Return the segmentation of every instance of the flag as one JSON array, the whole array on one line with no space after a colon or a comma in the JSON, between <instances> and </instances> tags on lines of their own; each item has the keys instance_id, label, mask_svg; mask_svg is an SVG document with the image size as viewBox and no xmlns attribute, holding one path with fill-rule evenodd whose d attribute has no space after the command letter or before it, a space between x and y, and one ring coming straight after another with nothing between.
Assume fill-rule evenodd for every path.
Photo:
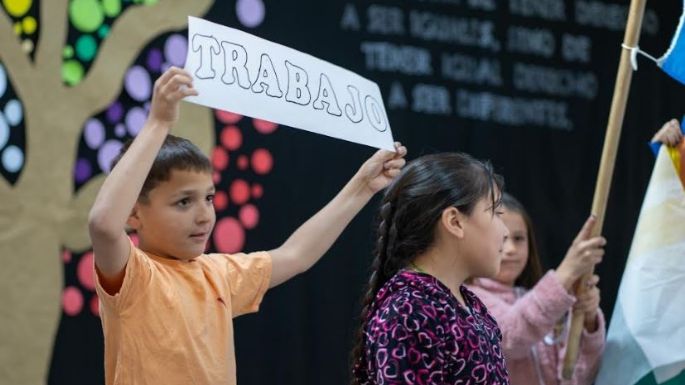
<instances>
[{"instance_id":1,"label":"flag","mask_svg":"<svg viewBox=\"0 0 685 385\"><path fill-rule=\"evenodd\" d=\"M680 148L672 149L662 146L659 152L644 200L618 294L607 336L607 342L596 385L685 385L685 192L678 173L684 171L681 165L685 147L681 144Z\"/></svg>"},{"instance_id":2,"label":"flag","mask_svg":"<svg viewBox=\"0 0 685 385\"><path fill-rule=\"evenodd\" d=\"M683 26L685 22L685 0L684 0L683 13L680 18L679 24L670 46L666 53L660 58L657 61L658 66L670 76L684 84L685 84L685 36L683 33Z\"/></svg>"}]
</instances>

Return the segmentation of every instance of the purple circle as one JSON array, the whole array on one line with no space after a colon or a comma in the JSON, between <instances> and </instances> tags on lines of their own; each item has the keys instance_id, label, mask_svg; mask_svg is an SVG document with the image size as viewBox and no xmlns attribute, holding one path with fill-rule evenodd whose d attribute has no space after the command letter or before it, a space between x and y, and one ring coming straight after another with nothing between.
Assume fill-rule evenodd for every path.
<instances>
[{"instance_id":1,"label":"purple circle","mask_svg":"<svg viewBox=\"0 0 685 385\"><path fill-rule=\"evenodd\" d=\"M124 124L120 123L115 126L115 135L120 138L125 136L126 132L126 127Z\"/></svg>"},{"instance_id":2,"label":"purple circle","mask_svg":"<svg viewBox=\"0 0 685 385\"><path fill-rule=\"evenodd\" d=\"M187 42L186 38L182 35L178 34L174 34L169 37L166 41L164 47L164 54L168 62L175 66L182 67L184 65L187 53Z\"/></svg>"},{"instance_id":3,"label":"purple circle","mask_svg":"<svg viewBox=\"0 0 685 385\"><path fill-rule=\"evenodd\" d=\"M105 138L105 130L103 124L98 119L92 118L86 122L84 130L84 139L86 143L89 148L94 149L98 148L103 142Z\"/></svg>"},{"instance_id":4,"label":"purple circle","mask_svg":"<svg viewBox=\"0 0 685 385\"><path fill-rule=\"evenodd\" d=\"M160 72L163 59L161 51L157 48L153 48L149 53L147 59L147 66L150 71Z\"/></svg>"},{"instance_id":5,"label":"purple circle","mask_svg":"<svg viewBox=\"0 0 685 385\"><path fill-rule=\"evenodd\" d=\"M148 73L142 66L132 66L125 75L125 89L132 98L137 101L145 101L149 99L151 95L151 88L152 84Z\"/></svg>"},{"instance_id":6,"label":"purple circle","mask_svg":"<svg viewBox=\"0 0 685 385\"><path fill-rule=\"evenodd\" d=\"M106 112L106 116L109 122L112 123L116 123L122 118L123 114L123 107L121 103L117 101L111 104Z\"/></svg>"},{"instance_id":7,"label":"purple circle","mask_svg":"<svg viewBox=\"0 0 685 385\"><path fill-rule=\"evenodd\" d=\"M146 112L143 108L139 107L135 107L130 109L125 118L126 124L128 131L131 136L136 136L145 123L146 117Z\"/></svg>"},{"instance_id":8,"label":"purple circle","mask_svg":"<svg viewBox=\"0 0 685 385\"><path fill-rule=\"evenodd\" d=\"M236 10L239 21L247 27L255 27L259 25L263 22L265 14L265 8L262 0L238 0L236 4Z\"/></svg>"},{"instance_id":9,"label":"purple circle","mask_svg":"<svg viewBox=\"0 0 685 385\"><path fill-rule=\"evenodd\" d=\"M76 161L74 171L74 175L76 182L81 183L85 182L91 175L92 169L90 163L87 159L81 158Z\"/></svg>"},{"instance_id":10,"label":"purple circle","mask_svg":"<svg viewBox=\"0 0 685 385\"><path fill-rule=\"evenodd\" d=\"M104 144L100 149L97 156L99 166L101 170L107 173L111 170L111 163L114 158L118 155L123 145L120 141L116 140L107 140Z\"/></svg>"}]
</instances>

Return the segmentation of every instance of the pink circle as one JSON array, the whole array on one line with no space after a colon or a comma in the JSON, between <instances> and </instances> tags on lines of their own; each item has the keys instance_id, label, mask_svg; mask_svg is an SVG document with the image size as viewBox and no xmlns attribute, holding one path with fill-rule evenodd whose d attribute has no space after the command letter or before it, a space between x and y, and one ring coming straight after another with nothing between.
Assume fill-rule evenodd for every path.
<instances>
[{"instance_id":1,"label":"pink circle","mask_svg":"<svg viewBox=\"0 0 685 385\"><path fill-rule=\"evenodd\" d=\"M78 314L81 310L83 306L83 297L80 291L76 287L70 286L63 291L62 300L63 307L66 314L70 316L74 316Z\"/></svg>"},{"instance_id":2,"label":"pink circle","mask_svg":"<svg viewBox=\"0 0 685 385\"><path fill-rule=\"evenodd\" d=\"M221 211L225 209L227 207L228 203L228 198L227 194L223 191L217 191L215 194L213 202L214 202L214 206L216 211Z\"/></svg>"},{"instance_id":3,"label":"pink circle","mask_svg":"<svg viewBox=\"0 0 685 385\"><path fill-rule=\"evenodd\" d=\"M90 309L94 316L98 317L100 316L99 309L99 299L97 295L93 295L90 302Z\"/></svg>"},{"instance_id":4,"label":"pink circle","mask_svg":"<svg viewBox=\"0 0 685 385\"><path fill-rule=\"evenodd\" d=\"M253 119L253 124L256 130L261 133L264 134L269 134L273 132L277 129L278 125L275 123L264 120L257 119Z\"/></svg>"},{"instance_id":5,"label":"pink circle","mask_svg":"<svg viewBox=\"0 0 685 385\"><path fill-rule=\"evenodd\" d=\"M72 253L68 250L65 249L62 253L62 259L64 263L68 263L70 262L72 257Z\"/></svg>"},{"instance_id":6,"label":"pink circle","mask_svg":"<svg viewBox=\"0 0 685 385\"><path fill-rule=\"evenodd\" d=\"M242 144L242 134L239 128L235 126L227 126L222 130L221 135L221 139L220 137L221 142L227 149L232 151L238 149Z\"/></svg>"},{"instance_id":7,"label":"pink circle","mask_svg":"<svg viewBox=\"0 0 685 385\"><path fill-rule=\"evenodd\" d=\"M243 116L232 112L220 110L216 110L216 116L218 120L225 124L234 124L241 120Z\"/></svg>"},{"instance_id":8,"label":"pink circle","mask_svg":"<svg viewBox=\"0 0 685 385\"><path fill-rule=\"evenodd\" d=\"M83 287L90 290L95 290L94 274L94 270L93 266L94 260L93 252L88 252L82 256L78 264L77 271L77 275L80 282Z\"/></svg>"},{"instance_id":9,"label":"pink circle","mask_svg":"<svg viewBox=\"0 0 685 385\"><path fill-rule=\"evenodd\" d=\"M272 169L273 165L273 160L272 156L268 150L264 149L256 149L252 155L252 167L255 172L260 175L264 175L269 173Z\"/></svg>"},{"instance_id":10,"label":"pink circle","mask_svg":"<svg viewBox=\"0 0 685 385\"><path fill-rule=\"evenodd\" d=\"M252 196L254 199L258 199L262 197L263 195L263 187L259 184L253 184L252 189Z\"/></svg>"},{"instance_id":11,"label":"pink circle","mask_svg":"<svg viewBox=\"0 0 685 385\"><path fill-rule=\"evenodd\" d=\"M214 169L220 171L224 170L228 166L229 158L228 154L223 148L219 147L214 147L212 154L212 162Z\"/></svg>"},{"instance_id":12,"label":"pink circle","mask_svg":"<svg viewBox=\"0 0 685 385\"><path fill-rule=\"evenodd\" d=\"M231 184L230 189L230 197L231 201L238 205L242 205L248 201L250 196L250 189L248 183L241 179L237 179Z\"/></svg>"},{"instance_id":13,"label":"pink circle","mask_svg":"<svg viewBox=\"0 0 685 385\"><path fill-rule=\"evenodd\" d=\"M216 186L221 180L221 175L219 172L215 171L214 171L212 175L213 181L213 182Z\"/></svg>"},{"instance_id":14,"label":"pink circle","mask_svg":"<svg viewBox=\"0 0 685 385\"><path fill-rule=\"evenodd\" d=\"M259 211L255 206L251 204L247 204L242 207L239 212L239 217L241 222L246 229L253 229L258 224L259 220Z\"/></svg>"},{"instance_id":15,"label":"pink circle","mask_svg":"<svg viewBox=\"0 0 685 385\"><path fill-rule=\"evenodd\" d=\"M246 170L249 164L249 161L246 155L240 155L237 162L237 165L240 170Z\"/></svg>"},{"instance_id":16,"label":"pink circle","mask_svg":"<svg viewBox=\"0 0 685 385\"><path fill-rule=\"evenodd\" d=\"M216 248L219 252L228 253L234 253L240 251L244 245L245 237L244 231L239 222L234 217L225 217L218 221L214 231L213 238Z\"/></svg>"}]
</instances>

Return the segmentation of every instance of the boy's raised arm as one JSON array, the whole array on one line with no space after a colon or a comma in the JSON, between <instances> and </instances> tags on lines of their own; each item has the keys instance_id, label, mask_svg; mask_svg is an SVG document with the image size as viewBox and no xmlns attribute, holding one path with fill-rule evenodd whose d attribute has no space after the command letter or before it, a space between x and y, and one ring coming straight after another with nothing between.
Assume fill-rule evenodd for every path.
<instances>
[{"instance_id":1,"label":"boy's raised arm","mask_svg":"<svg viewBox=\"0 0 685 385\"><path fill-rule=\"evenodd\" d=\"M192 87L192 79L188 73L181 69L173 67L163 73L155 83L150 112L147 121L131 145L105 180L89 213L89 232L93 247L96 265L100 273L106 278L116 279L122 275L130 252L130 245L125 233L126 223L133 210L147 176L156 156L172 126L178 119L180 100L187 96L198 94Z\"/></svg>"},{"instance_id":2,"label":"boy's raised arm","mask_svg":"<svg viewBox=\"0 0 685 385\"><path fill-rule=\"evenodd\" d=\"M308 269L318 261L331 246L349 223L374 194L389 185L393 178L397 176L405 163L406 148L396 142L396 153L385 150L379 150L361 166L359 170L335 197L317 213L297 229L282 246L269 252L272 258L272 271L270 287L273 287Z\"/></svg>"}]
</instances>

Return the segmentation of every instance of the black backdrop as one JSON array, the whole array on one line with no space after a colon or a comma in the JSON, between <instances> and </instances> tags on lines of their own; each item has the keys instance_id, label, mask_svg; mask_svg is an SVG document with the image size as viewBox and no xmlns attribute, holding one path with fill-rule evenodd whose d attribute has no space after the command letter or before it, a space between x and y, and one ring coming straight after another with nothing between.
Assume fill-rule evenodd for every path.
<instances>
[{"instance_id":1,"label":"black backdrop","mask_svg":"<svg viewBox=\"0 0 685 385\"><path fill-rule=\"evenodd\" d=\"M218 1L204 18L229 26L233 26L335 63L380 83L394 136L409 147L409 158L439 151L464 151L490 161L506 180L506 189L522 200L534 218L545 265L555 267L589 212L620 51L627 1L487 1L483 0L327 1L265 1L265 18L259 26L250 29L239 24L234 1ZM356 218L326 256L308 272L267 293L259 313L234 320L239 384L344 385L348 379L348 357L358 312L358 300L368 274L374 238L377 196ZM332 197L373 150L369 148L283 127L270 136L260 136L256 145L270 149L274 160L274 170L263 181L264 195L260 202L261 222L246 238L245 250L269 249L282 243L292 231ZM609 241L605 261L599 268L603 310L610 316L653 160L646 143L665 120L681 116L685 89L646 60L640 59L640 70L634 74L604 231ZM86 312L78 317L62 317L49 378L51 384L103 384L102 343L99 319ZM659 55L667 49L682 9L679 0L650 2L640 43L644 50ZM464 67L443 69L443 56ZM75 281L73 267L66 267L66 282ZM568 41L574 41L576 49L566 50ZM496 111L486 110L489 104L498 106Z\"/></svg>"}]
</instances>

